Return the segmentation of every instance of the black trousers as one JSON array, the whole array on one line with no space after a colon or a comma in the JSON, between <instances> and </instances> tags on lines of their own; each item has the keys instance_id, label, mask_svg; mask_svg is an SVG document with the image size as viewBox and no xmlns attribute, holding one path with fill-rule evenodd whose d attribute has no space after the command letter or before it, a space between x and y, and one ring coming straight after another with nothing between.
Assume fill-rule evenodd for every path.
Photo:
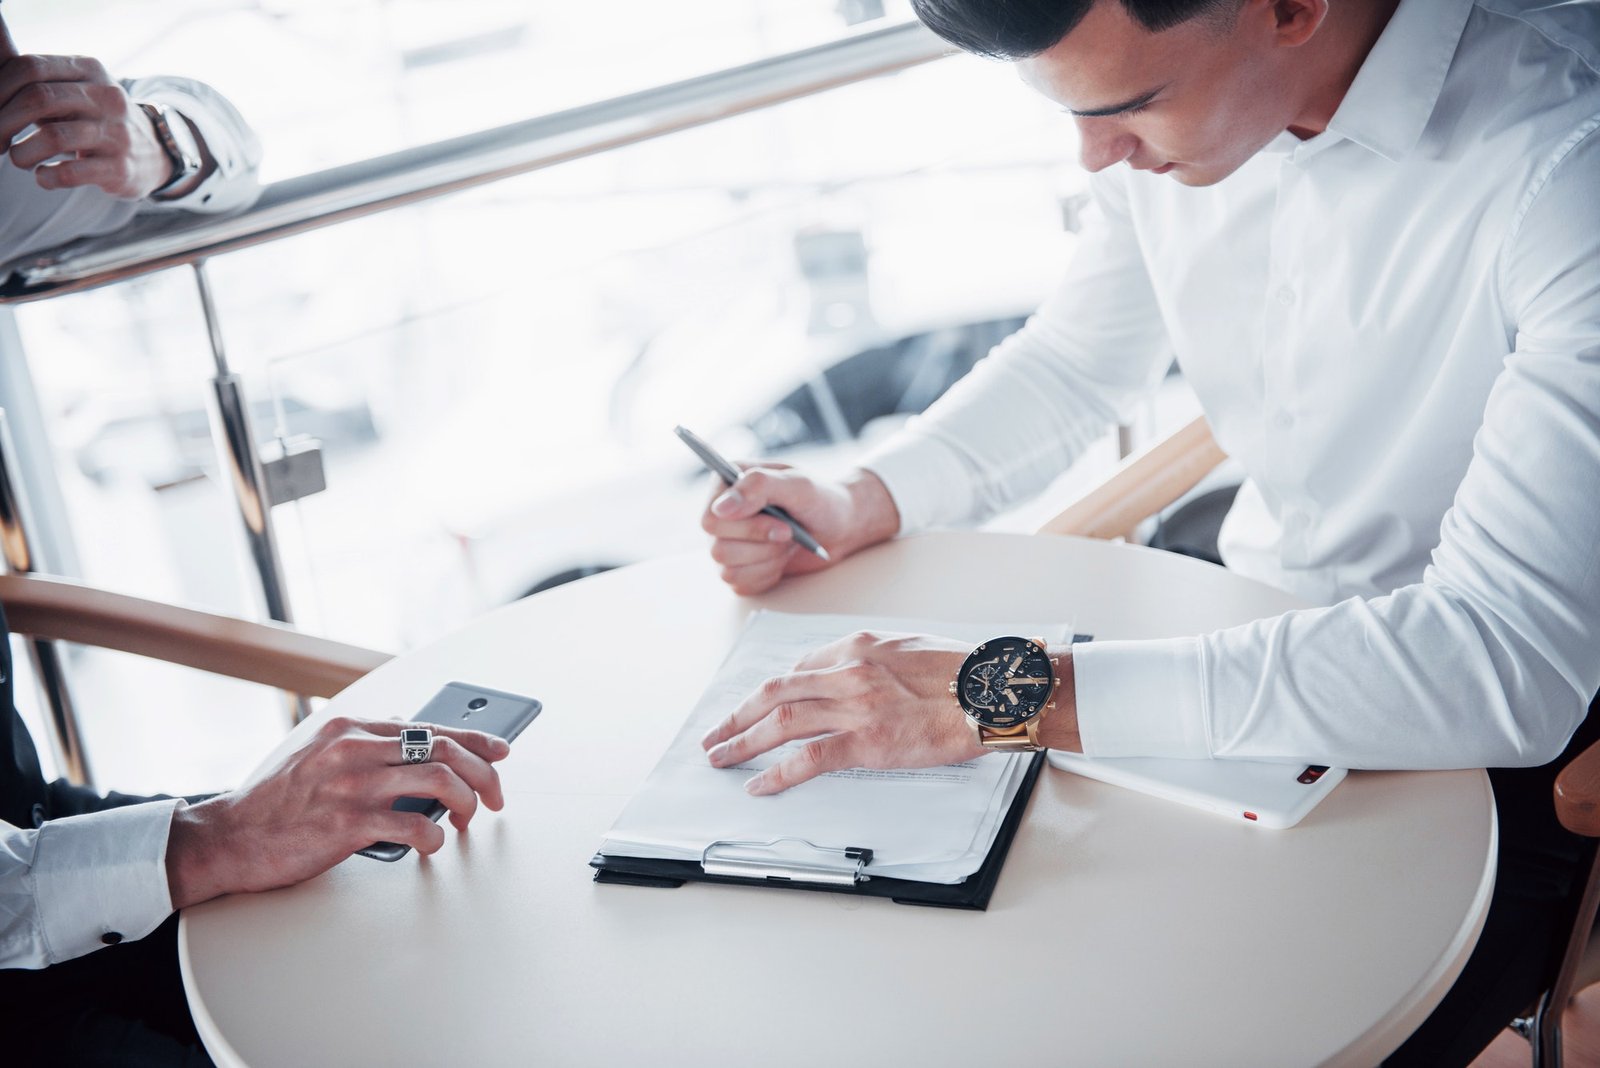
<instances>
[{"instance_id":1,"label":"black trousers","mask_svg":"<svg viewBox=\"0 0 1600 1068\"><path fill-rule=\"evenodd\" d=\"M115 945L42 970L0 969L0 1057L7 1066L179 1066L210 1066L192 1022L182 988L176 948L177 917L173 916L143 940ZM59 780L45 781L29 731L14 708L11 648L4 613L0 609L0 819L18 828L38 827L48 821L157 799L114 793L105 795Z\"/></svg>"},{"instance_id":2,"label":"black trousers","mask_svg":"<svg viewBox=\"0 0 1600 1068\"><path fill-rule=\"evenodd\" d=\"M172 916L146 938L105 948L42 970L0 969L0 1034L4 1034L7 1065L151 1068L212 1068L191 1019L182 985L176 947L177 915ZM104 796L59 780L46 785L40 795L54 819L159 799L113 793Z\"/></svg>"},{"instance_id":3,"label":"black trousers","mask_svg":"<svg viewBox=\"0 0 1600 1068\"><path fill-rule=\"evenodd\" d=\"M1539 768L1489 770L1499 822L1499 853L1494 891L1483 932L1460 977L1430 1017L1384 1064L1390 1068L1450 1068L1468 1065L1512 1019L1527 1010L1552 977L1570 933L1575 911L1575 900L1593 857L1594 842L1566 831L1555 817L1552 784L1565 763L1600 738L1600 700L1598 696L1560 759Z\"/></svg>"},{"instance_id":4,"label":"black trousers","mask_svg":"<svg viewBox=\"0 0 1600 1068\"><path fill-rule=\"evenodd\" d=\"M195 1030L182 987L176 947L177 915L172 916L147 938L114 946L40 970L0 969L0 1019L6 1020L6 1064L18 1066L69 1066L89 1068L213 1068Z\"/></svg>"}]
</instances>

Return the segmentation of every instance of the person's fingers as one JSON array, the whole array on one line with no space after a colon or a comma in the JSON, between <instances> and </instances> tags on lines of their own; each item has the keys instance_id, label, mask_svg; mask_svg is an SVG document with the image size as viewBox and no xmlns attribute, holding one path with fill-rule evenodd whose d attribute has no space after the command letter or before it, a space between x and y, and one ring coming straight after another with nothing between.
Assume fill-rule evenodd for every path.
<instances>
[{"instance_id":1,"label":"person's fingers","mask_svg":"<svg viewBox=\"0 0 1600 1068\"><path fill-rule=\"evenodd\" d=\"M792 754L754 777L745 784L748 793L758 796L770 795L784 791L827 772L859 766L863 763L857 752L861 741L857 736L848 734L835 734L815 739L800 747Z\"/></svg>"},{"instance_id":2,"label":"person's fingers","mask_svg":"<svg viewBox=\"0 0 1600 1068\"><path fill-rule=\"evenodd\" d=\"M114 196L126 196L131 178L128 159L108 156L91 156L86 158L72 159L41 165L34 170L35 179L42 188L49 189L73 188L91 185L96 186Z\"/></svg>"},{"instance_id":3,"label":"person's fingers","mask_svg":"<svg viewBox=\"0 0 1600 1068\"><path fill-rule=\"evenodd\" d=\"M786 483L793 484L794 480L784 478L768 467L747 467L733 486L727 488L711 502L709 512L720 519L746 519L754 516L769 504L774 503L774 493L784 493L779 488Z\"/></svg>"},{"instance_id":4,"label":"person's fingers","mask_svg":"<svg viewBox=\"0 0 1600 1068\"><path fill-rule=\"evenodd\" d=\"M843 691L836 673L825 671L809 671L774 676L767 679L731 713L708 731L701 740L702 747L708 750L749 729L779 706L842 696ZM815 729L811 734L822 733Z\"/></svg>"},{"instance_id":5,"label":"person's fingers","mask_svg":"<svg viewBox=\"0 0 1600 1068\"><path fill-rule=\"evenodd\" d=\"M796 550L792 550L767 562L736 568L722 568L720 577L737 595L752 596L769 590L781 581L788 569L789 562L795 559Z\"/></svg>"},{"instance_id":6,"label":"person's fingers","mask_svg":"<svg viewBox=\"0 0 1600 1068\"><path fill-rule=\"evenodd\" d=\"M718 538L711 545L711 555L714 561L732 570L753 565L770 565L776 562L780 564L795 550L791 539L786 538L769 541L743 541Z\"/></svg>"},{"instance_id":7,"label":"person's fingers","mask_svg":"<svg viewBox=\"0 0 1600 1068\"><path fill-rule=\"evenodd\" d=\"M361 832L357 837L363 844L371 842L392 842L409 846L424 855L430 855L442 847L445 841L445 831L423 813L374 809L361 825Z\"/></svg>"},{"instance_id":8,"label":"person's fingers","mask_svg":"<svg viewBox=\"0 0 1600 1068\"><path fill-rule=\"evenodd\" d=\"M495 762L505 758L510 753L510 744L500 737L480 731L417 721L397 720L355 720L350 722L357 727L387 738L397 738L402 729L410 727L427 727L437 736L451 738L470 752L489 762Z\"/></svg>"},{"instance_id":9,"label":"person's fingers","mask_svg":"<svg viewBox=\"0 0 1600 1068\"><path fill-rule=\"evenodd\" d=\"M701 516L702 529L716 538L757 543L791 540L793 530L782 521L774 517L759 513L749 518L727 519L717 515L708 508Z\"/></svg>"},{"instance_id":10,"label":"person's fingers","mask_svg":"<svg viewBox=\"0 0 1600 1068\"><path fill-rule=\"evenodd\" d=\"M117 84L97 58L86 56L24 54L19 52L13 57L0 60L0 105L7 103L15 94L28 85L45 82L84 83L94 85L111 86Z\"/></svg>"},{"instance_id":11,"label":"person's fingers","mask_svg":"<svg viewBox=\"0 0 1600 1068\"><path fill-rule=\"evenodd\" d=\"M713 747L706 755L714 767L735 767L789 742L835 732L849 727L851 719L850 711L840 702L828 699L814 699L779 704L746 730Z\"/></svg>"},{"instance_id":12,"label":"person's fingers","mask_svg":"<svg viewBox=\"0 0 1600 1068\"><path fill-rule=\"evenodd\" d=\"M30 135L13 143L10 152L12 162L20 168L31 169L57 156L68 154L83 155L127 147L113 144L108 140L107 131L101 124L85 120L48 122Z\"/></svg>"},{"instance_id":13,"label":"person's fingers","mask_svg":"<svg viewBox=\"0 0 1600 1068\"><path fill-rule=\"evenodd\" d=\"M506 793L491 762L509 753L510 747L506 740L478 731L465 731L436 724L421 724L434 731L434 750L426 763L444 763L496 813L506 806ZM347 740L342 757L347 766L354 764L418 767L418 764L404 764L397 740L403 727L419 725L395 719L375 719L354 725L359 735L365 728L365 736Z\"/></svg>"},{"instance_id":14,"label":"person's fingers","mask_svg":"<svg viewBox=\"0 0 1600 1068\"><path fill-rule=\"evenodd\" d=\"M503 791L498 773L485 758L472 751L453 737L436 735L433 746L432 760L445 762L481 799L490 810L499 811L504 807Z\"/></svg>"},{"instance_id":15,"label":"person's fingers","mask_svg":"<svg viewBox=\"0 0 1600 1068\"><path fill-rule=\"evenodd\" d=\"M395 800L402 797L432 798L444 805L458 830L465 828L478 808L478 795L447 763L430 761L425 763L387 767L380 770L371 780L374 784L373 803L383 808L390 808Z\"/></svg>"},{"instance_id":16,"label":"person's fingers","mask_svg":"<svg viewBox=\"0 0 1600 1068\"><path fill-rule=\"evenodd\" d=\"M113 104L120 103L121 87L102 87L79 81L44 80L31 82L15 87L7 99L0 100L0 144L9 145L26 127L50 122L80 119L102 119L117 112ZM24 63L34 57L23 57L12 64ZM4 86L0 86L0 94L6 91Z\"/></svg>"}]
</instances>

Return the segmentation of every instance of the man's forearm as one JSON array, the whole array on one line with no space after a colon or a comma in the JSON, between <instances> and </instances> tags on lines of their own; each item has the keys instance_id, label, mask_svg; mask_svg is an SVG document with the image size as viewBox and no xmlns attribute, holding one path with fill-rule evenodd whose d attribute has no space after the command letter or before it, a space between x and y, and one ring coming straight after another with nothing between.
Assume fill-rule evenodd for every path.
<instances>
[{"instance_id":1,"label":"man's forearm","mask_svg":"<svg viewBox=\"0 0 1600 1068\"><path fill-rule=\"evenodd\" d=\"M854 525L855 537L844 555L895 537L900 531L901 519L897 505L883 481L872 470L856 469L843 482L850 497L855 520Z\"/></svg>"},{"instance_id":2,"label":"man's forearm","mask_svg":"<svg viewBox=\"0 0 1600 1068\"><path fill-rule=\"evenodd\" d=\"M228 804L226 797L218 797L198 805L179 805L173 812L166 858L168 882L173 910L177 910L220 896L234 888L226 884L222 874L227 868L225 854L228 844L217 817Z\"/></svg>"}]
</instances>

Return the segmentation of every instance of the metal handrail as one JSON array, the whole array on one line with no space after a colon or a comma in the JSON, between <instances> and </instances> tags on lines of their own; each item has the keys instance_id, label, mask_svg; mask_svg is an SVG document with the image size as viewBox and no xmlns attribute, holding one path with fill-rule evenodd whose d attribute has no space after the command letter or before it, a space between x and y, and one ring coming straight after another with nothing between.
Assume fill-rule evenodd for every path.
<instances>
[{"instance_id":1,"label":"metal handrail","mask_svg":"<svg viewBox=\"0 0 1600 1068\"><path fill-rule=\"evenodd\" d=\"M270 184L252 209L231 216L153 215L140 217L113 234L74 242L0 267L0 304L23 303L112 283L517 175L910 67L950 54L948 45L915 21L857 33L836 41L607 100Z\"/></svg>"}]
</instances>

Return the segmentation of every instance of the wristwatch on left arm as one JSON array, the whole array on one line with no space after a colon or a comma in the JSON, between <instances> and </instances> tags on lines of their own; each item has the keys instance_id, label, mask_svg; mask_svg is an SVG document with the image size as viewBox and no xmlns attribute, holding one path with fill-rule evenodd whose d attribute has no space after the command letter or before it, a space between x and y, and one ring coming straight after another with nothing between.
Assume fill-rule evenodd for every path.
<instances>
[{"instance_id":1,"label":"wristwatch on left arm","mask_svg":"<svg viewBox=\"0 0 1600 1068\"><path fill-rule=\"evenodd\" d=\"M1037 733L1046 715L1056 708L1055 695L1059 681L1054 664L1048 655L1044 638L996 637L978 646L964 662L950 688L964 712L979 744L989 749L1030 751L1043 748Z\"/></svg>"},{"instance_id":2,"label":"wristwatch on left arm","mask_svg":"<svg viewBox=\"0 0 1600 1068\"><path fill-rule=\"evenodd\" d=\"M203 164L202 153L198 142L187 121L175 110L164 104L141 102L139 106L149 118L159 143L172 165L172 178L148 196L153 200L172 199L177 195L173 190L189 191L183 188L201 171Z\"/></svg>"}]
</instances>

